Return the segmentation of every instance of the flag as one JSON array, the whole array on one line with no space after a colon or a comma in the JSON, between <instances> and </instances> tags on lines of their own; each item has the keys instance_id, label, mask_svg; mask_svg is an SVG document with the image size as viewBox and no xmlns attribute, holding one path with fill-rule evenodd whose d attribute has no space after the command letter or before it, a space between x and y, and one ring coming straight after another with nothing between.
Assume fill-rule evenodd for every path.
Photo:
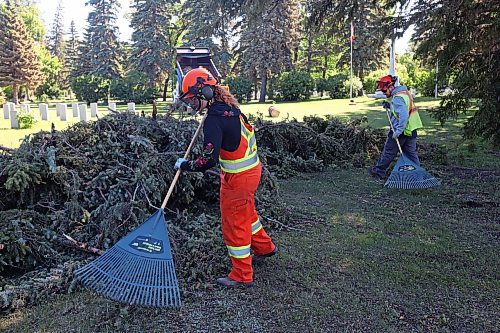
<instances>
[{"instance_id":1,"label":"flag","mask_svg":"<svg viewBox=\"0 0 500 333\"><path fill-rule=\"evenodd\" d=\"M354 42L355 37L354 32L354 24L352 20L351 23L351 34L350 39L351 43Z\"/></svg>"}]
</instances>

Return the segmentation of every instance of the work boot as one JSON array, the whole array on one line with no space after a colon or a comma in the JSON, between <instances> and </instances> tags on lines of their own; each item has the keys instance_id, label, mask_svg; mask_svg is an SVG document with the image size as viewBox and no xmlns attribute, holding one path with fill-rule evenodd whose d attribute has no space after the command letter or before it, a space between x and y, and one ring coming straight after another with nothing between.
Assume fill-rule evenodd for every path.
<instances>
[{"instance_id":1,"label":"work boot","mask_svg":"<svg viewBox=\"0 0 500 333\"><path fill-rule=\"evenodd\" d=\"M220 277L222 278L217 278L216 283L221 286L224 287L236 287L240 286L247 287L252 287L256 284L253 282L240 282L232 279L228 277Z\"/></svg>"},{"instance_id":2,"label":"work boot","mask_svg":"<svg viewBox=\"0 0 500 333\"><path fill-rule=\"evenodd\" d=\"M265 260L263 259L273 256L278 253L278 249L277 245L275 245L275 249L272 251L266 254L260 255L254 254L252 258L253 262L259 263L263 261Z\"/></svg>"},{"instance_id":3,"label":"work boot","mask_svg":"<svg viewBox=\"0 0 500 333\"><path fill-rule=\"evenodd\" d=\"M373 166L369 168L368 171L370 174L370 175L379 180L383 180L386 178L378 172L376 167L374 166Z\"/></svg>"}]
</instances>

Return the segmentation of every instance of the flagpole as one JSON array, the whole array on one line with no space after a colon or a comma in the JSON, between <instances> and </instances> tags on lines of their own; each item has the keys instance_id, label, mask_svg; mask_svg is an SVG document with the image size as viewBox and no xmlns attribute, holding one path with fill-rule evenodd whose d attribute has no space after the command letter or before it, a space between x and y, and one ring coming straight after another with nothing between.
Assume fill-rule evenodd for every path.
<instances>
[{"instance_id":1,"label":"flagpole","mask_svg":"<svg viewBox=\"0 0 500 333\"><path fill-rule=\"evenodd\" d=\"M354 105L355 104L353 100L353 83L352 79L353 73L353 46L354 32L354 28L353 21L351 21L351 27L350 46L350 105Z\"/></svg>"}]
</instances>

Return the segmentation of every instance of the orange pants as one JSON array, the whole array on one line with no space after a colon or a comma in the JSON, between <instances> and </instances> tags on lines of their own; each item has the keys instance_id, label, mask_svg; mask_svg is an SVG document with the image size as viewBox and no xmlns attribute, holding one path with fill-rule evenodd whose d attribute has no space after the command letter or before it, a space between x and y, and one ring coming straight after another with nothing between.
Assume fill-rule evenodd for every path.
<instances>
[{"instance_id":1,"label":"orange pants","mask_svg":"<svg viewBox=\"0 0 500 333\"><path fill-rule=\"evenodd\" d=\"M260 163L258 166L240 173L228 173L221 171L220 204L222 223L222 228L223 238L228 250L232 262L233 268L228 276L235 281L244 282L253 282L252 258L250 255L250 248L256 254L260 255L269 253L275 250L275 246L271 239L261 226L257 212L255 209L254 194L257 189L261 176L262 167Z\"/></svg>"}]
</instances>

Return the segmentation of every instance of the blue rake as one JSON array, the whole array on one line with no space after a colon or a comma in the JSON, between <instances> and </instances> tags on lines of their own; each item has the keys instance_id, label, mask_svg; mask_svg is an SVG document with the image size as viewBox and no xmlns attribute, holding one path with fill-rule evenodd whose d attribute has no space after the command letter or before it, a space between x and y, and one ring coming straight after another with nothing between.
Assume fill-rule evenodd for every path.
<instances>
[{"instance_id":1,"label":"blue rake","mask_svg":"<svg viewBox=\"0 0 500 333\"><path fill-rule=\"evenodd\" d=\"M76 278L81 281L84 286L107 298L120 302L132 305L138 305L156 307L181 307L180 293L170 244L164 216L164 210L181 172L180 168L176 173L160 209L146 220L143 224L120 240L100 257L75 271ZM187 158L207 116L205 113L184 156Z\"/></svg>"},{"instance_id":2,"label":"blue rake","mask_svg":"<svg viewBox=\"0 0 500 333\"><path fill-rule=\"evenodd\" d=\"M386 188L409 189L422 189L435 187L441 185L440 181L435 178L422 168L405 156L402 151L398 138L395 138L400 152L400 156L395 165L390 175L384 185ZM384 102L383 104L392 130L394 133L394 129L390 120L389 109Z\"/></svg>"}]
</instances>

